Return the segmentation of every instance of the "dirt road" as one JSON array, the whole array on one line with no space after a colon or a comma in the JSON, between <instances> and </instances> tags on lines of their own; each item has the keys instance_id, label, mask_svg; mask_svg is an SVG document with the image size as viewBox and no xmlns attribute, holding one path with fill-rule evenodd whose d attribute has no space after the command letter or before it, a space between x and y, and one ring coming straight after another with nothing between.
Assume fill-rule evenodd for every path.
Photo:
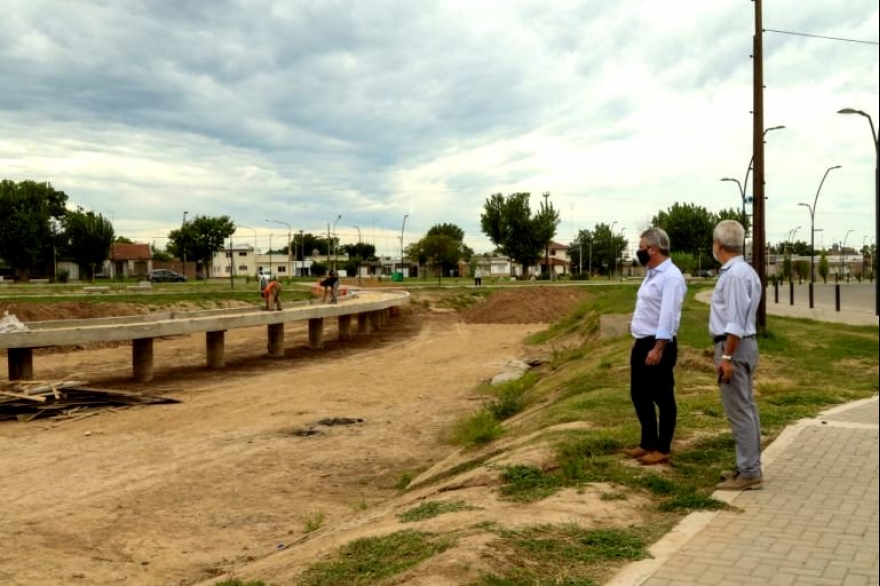
<instances>
[{"instance_id":1,"label":"dirt road","mask_svg":"<svg viewBox=\"0 0 880 586\"><path fill-rule=\"evenodd\" d=\"M283 359L267 359L263 327L227 333L227 368L215 372L204 368L204 337L190 336L156 342L156 379L146 387L130 382L130 346L36 354L35 371L52 380L77 378L105 388L139 389L180 399L183 403L102 411L86 419L0 423L0 452L2 459L0 531L0 583L12 586L52 586L64 584L153 586L192 584L262 558L305 534L309 521L329 525L396 494L395 485L404 473L422 469L453 451L442 439L450 424L481 404L474 387L501 370L506 360L524 357L523 338L572 306L579 296L535 290L492 302L467 314L467 323L454 312L425 309L430 299L405 310L381 332L345 343L334 342L334 329L328 328L324 350L308 350L305 328L295 325L285 332L288 348ZM319 419L359 419L351 425L321 426ZM515 318L493 316L507 315L516 302Z\"/></svg>"}]
</instances>

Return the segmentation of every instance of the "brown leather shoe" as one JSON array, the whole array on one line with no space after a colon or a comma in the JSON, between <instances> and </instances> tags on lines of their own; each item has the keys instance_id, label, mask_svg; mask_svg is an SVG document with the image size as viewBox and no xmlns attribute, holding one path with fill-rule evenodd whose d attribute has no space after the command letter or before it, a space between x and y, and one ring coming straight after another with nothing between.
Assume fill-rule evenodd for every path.
<instances>
[{"instance_id":1,"label":"brown leather shoe","mask_svg":"<svg viewBox=\"0 0 880 586\"><path fill-rule=\"evenodd\" d=\"M731 480L736 478L739 476L739 472L736 468L732 470L725 470L720 472L720 476L722 480Z\"/></svg>"},{"instance_id":2,"label":"brown leather shoe","mask_svg":"<svg viewBox=\"0 0 880 586\"><path fill-rule=\"evenodd\" d=\"M668 463L670 455L657 451L652 451L647 454L637 459L643 465L647 466Z\"/></svg>"},{"instance_id":3,"label":"brown leather shoe","mask_svg":"<svg viewBox=\"0 0 880 586\"><path fill-rule=\"evenodd\" d=\"M642 457L648 454L648 451L639 446L635 448L623 449L622 452L629 457L637 459Z\"/></svg>"},{"instance_id":4,"label":"brown leather shoe","mask_svg":"<svg viewBox=\"0 0 880 586\"><path fill-rule=\"evenodd\" d=\"M762 488L762 477L749 477L742 475L737 475L736 477L717 484L715 489L722 490L740 491L747 490L756 490Z\"/></svg>"}]
</instances>

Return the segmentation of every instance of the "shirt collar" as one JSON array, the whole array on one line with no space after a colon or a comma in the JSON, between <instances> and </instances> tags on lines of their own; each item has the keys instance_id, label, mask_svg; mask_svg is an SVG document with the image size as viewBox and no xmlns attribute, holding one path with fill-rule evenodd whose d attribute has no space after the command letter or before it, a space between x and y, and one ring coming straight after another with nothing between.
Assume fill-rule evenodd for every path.
<instances>
[{"instance_id":1,"label":"shirt collar","mask_svg":"<svg viewBox=\"0 0 880 586\"><path fill-rule=\"evenodd\" d=\"M671 259L667 258L661 263L655 267L648 269L648 274L653 276L654 275L662 272L668 269L668 268L671 263Z\"/></svg>"},{"instance_id":2,"label":"shirt collar","mask_svg":"<svg viewBox=\"0 0 880 586\"><path fill-rule=\"evenodd\" d=\"M744 258L741 254L731 258L721 267L720 271L726 271L730 268L735 264L740 262L744 262Z\"/></svg>"}]
</instances>

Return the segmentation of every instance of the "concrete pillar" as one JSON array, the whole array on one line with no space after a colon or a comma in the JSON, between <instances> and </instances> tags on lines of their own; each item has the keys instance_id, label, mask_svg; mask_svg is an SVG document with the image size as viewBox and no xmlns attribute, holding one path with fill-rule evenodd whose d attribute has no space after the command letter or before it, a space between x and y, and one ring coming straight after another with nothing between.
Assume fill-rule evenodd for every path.
<instances>
[{"instance_id":1,"label":"concrete pillar","mask_svg":"<svg viewBox=\"0 0 880 586\"><path fill-rule=\"evenodd\" d=\"M268 324L268 353L270 357L283 357L284 353L284 323Z\"/></svg>"},{"instance_id":2,"label":"concrete pillar","mask_svg":"<svg viewBox=\"0 0 880 586\"><path fill-rule=\"evenodd\" d=\"M8 377L9 381L22 380L33 380L33 352L31 348L11 348L7 350L8 358Z\"/></svg>"},{"instance_id":3,"label":"concrete pillar","mask_svg":"<svg viewBox=\"0 0 880 586\"><path fill-rule=\"evenodd\" d=\"M378 331L381 327L381 312L376 310L369 312L369 316L370 326L371 331Z\"/></svg>"},{"instance_id":4,"label":"concrete pillar","mask_svg":"<svg viewBox=\"0 0 880 586\"><path fill-rule=\"evenodd\" d=\"M339 340L344 341L350 340L352 336L351 331L351 325L352 321L350 313L349 315L340 315L338 318L338 322Z\"/></svg>"},{"instance_id":5,"label":"concrete pillar","mask_svg":"<svg viewBox=\"0 0 880 586\"><path fill-rule=\"evenodd\" d=\"M319 349L323 347L323 342L324 318L312 318L308 320L309 342L310 349Z\"/></svg>"},{"instance_id":6,"label":"concrete pillar","mask_svg":"<svg viewBox=\"0 0 880 586\"><path fill-rule=\"evenodd\" d=\"M369 315L368 313L359 313L357 316L358 330L358 334L363 335L369 334L371 330L370 326Z\"/></svg>"},{"instance_id":7,"label":"concrete pillar","mask_svg":"<svg viewBox=\"0 0 880 586\"><path fill-rule=\"evenodd\" d=\"M153 350L154 342L153 338L144 338L142 339L135 339L132 341L133 375L135 380L139 382L148 382L154 379L154 369Z\"/></svg>"},{"instance_id":8,"label":"concrete pillar","mask_svg":"<svg viewBox=\"0 0 880 586\"><path fill-rule=\"evenodd\" d=\"M225 331L214 331L212 332L206 332L206 344L207 366L210 368L222 368L225 364L225 350L224 345L225 335Z\"/></svg>"}]
</instances>

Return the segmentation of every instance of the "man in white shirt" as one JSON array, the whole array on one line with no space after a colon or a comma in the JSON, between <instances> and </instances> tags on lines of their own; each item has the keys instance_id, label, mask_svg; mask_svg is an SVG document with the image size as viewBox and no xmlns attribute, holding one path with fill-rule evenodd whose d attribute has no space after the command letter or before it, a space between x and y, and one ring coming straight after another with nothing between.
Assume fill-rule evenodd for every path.
<instances>
[{"instance_id":1,"label":"man in white shirt","mask_svg":"<svg viewBox=\"0 0 880 586\"><path fill-rule=\"evenodd\" d=\"M742 245L745 232L741 224L732 220L725 220L716 225L713 235L713 256L723 265L711 299L709 329L714 345L714 360L720 388L722 404L733 434L736 454L736 468L721 474L723 481L715 487L722 490L744 490L761 488L762 479L761 458L761 429L759 412L754 398L753 375L758 363L758 347L756 339L756 316L762 293L761 281L754 269L744 259Z\"/></svg>"},{"instance_id":2,"label":"man in white shirt","mask_svg":"<svg viewBox=\"0 0 880 586\"><path fill-rule=\"evenodd\" d=\"M637 459L644 465L655 465L668 462L677 419L677 408L675 403L673 370L677 360L677 347L676 334L680 325L681 311L687 288L682 273L669 259L670 241L666 232L659 228L650 228L641 234L637 255L641 264L649 269L637 293L637 300L630 328L634 341L631 353L631 399L641 426L641 439L638 447L624 450L627 455Z\"/></svg>"}]
</instances>

